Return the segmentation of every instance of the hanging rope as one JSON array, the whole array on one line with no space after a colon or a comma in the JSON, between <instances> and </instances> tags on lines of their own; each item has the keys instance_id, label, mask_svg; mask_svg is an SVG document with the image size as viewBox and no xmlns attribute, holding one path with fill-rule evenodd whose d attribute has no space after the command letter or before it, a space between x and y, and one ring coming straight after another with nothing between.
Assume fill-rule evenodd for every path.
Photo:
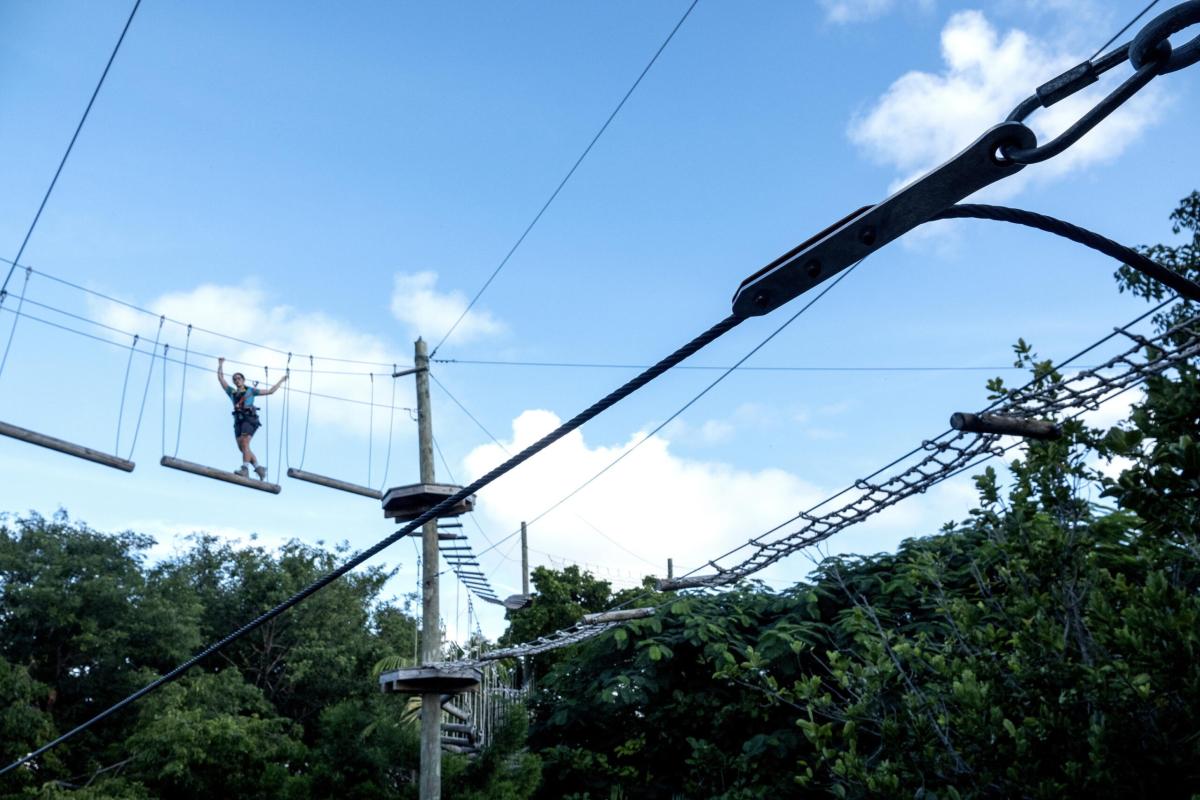
<instances>
[{"instance_id":1,"label":"hanging rope","mask_svg":"<svg viewBox=\"0 0 1200 800\"><path fill-rule=\"evenodd\" d=\"M0 360L0 375L2 375L15 334L16 327L21 315L21 311L24 304L27 289L32 272L32 268L26 268L24 281L22 287L19 297L18 304L14 312L14 319L6 345L3 356ZM0 304L1 306L7 295L6 291L0 291Z\"/></svg>"},{"instance_id":2,"label":"hanging rope","mask_svg":"<svg viewBox=\"0 0 1200 800\"><path fill-rule=\"evenodd\" d=\"M130 374L132 361L140 336L134 333L128 360L122 389L118 415L116 434L116 440L113 451L115 455L120 449L120 439L123 416L124 403L126 399L128 382Z\"/></svg>"},{"instance_id":3,"label":"hanging rope","mask_svg":"<svg viewBox=\"0 0 1200 800\"><path fill-rule=\"evenodd\" d=\"M270 403L269 394L264 396L264 423L263 427L264 431L264 451L268 460L270 451L270 430L269 411ZM270 390L269 366L264 364L264 383L268 390Z\"/></svg>"},{"instance_id":4,"label":"hanging rope","mask_svg":"<svg viewBox=\"0 0 1200 800\"><path fill-rule=\"evenodd\" d=\"M368 373L370 381L369 429L368 440L368 471L367 486L371 485L372 466L373 458L373 428L374 406L374 378L373 373Z\"/></svg>"},{"instance_id":5,"label":"hanging rope","mask_svg":"<svg viewBox=\"0 0 1200 800\"><path fill-rule=\"evenodd\" d=\"M309 355L310 371L310 376L307 401L303 442L299 468L303 470L305 459L309 426L311 415L311 406L313 382L313 356Z\"/></svg>"},{"instance_id":6,"label":"hanging rope","mask_svg":"<svg viewBox=\"0 0 1200 800\"><path fill-rule=\"evenodd\" d=\"M281 417L281 425L282 431L278 439L277 464L283 464L285 447L285 443L288 437L289 415L289 403L290 391L289 387L290 379L290 367L291 353L288 353L288 361L285 367L285 379L284 387L285 393L283 399L283 409ZM288 457L290 461L290 452Z\"/></svg>"},{"instance_id":7,"label":"hanging rope","mask_svg":"<svg viewBox=\"0 0 1200 800\"><path fill-rule=\"evenodd\" d=\"M132 460L133 455L143 418L146 401L151 380L155 361L155 355L157 351L160 338L165 317L160 317L158 330L157 330L154 342L150 352L150 363L148 369L147 377L132 440L129 453L128 460Z\"/></svg>"},{"instance_id":8,"label":"hanging rope","mask_svg":"<svg viewBox=\"0 0 1200 800\"><path fill-rule=\"evenodd\" d=\"M390 459L392 447L392 441L394 422L395 402L396 378L393 377L389 416L389 421L384 473L380 489L383 492L386 488L388 473L390 466ZM397 371L396 366L393 364L392 374L394 375Z\"/></svg>"},{"instance_id":9,"label":"hanging rope","mask_svg":"<svg viewBox=\"0 0 1200 800\"><path fill-rule=\"evenodd\" d=\"M188 358L190 350L190 339L192 332L192 325L188 324L185 341L185 350L182 368L182 374L180 398L176 440L173 456L177 457L179 452L182 423L188 366ZM164 398L164 409L165 407L165 396Z\"/></svg>"}]
</instances>

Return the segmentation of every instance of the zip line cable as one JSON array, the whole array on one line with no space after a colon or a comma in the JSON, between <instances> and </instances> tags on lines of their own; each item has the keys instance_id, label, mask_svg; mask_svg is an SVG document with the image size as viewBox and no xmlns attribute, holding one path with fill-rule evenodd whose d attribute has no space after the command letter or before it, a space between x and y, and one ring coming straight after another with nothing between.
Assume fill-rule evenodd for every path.
<instances>
[{"instance_id":1,"label":"zip line cable","mask_svg":"<svg viewBox=\"0 0 1200 800\"><path fill-rule=\"evenodd\" d=\"M735 312L711 327L647 370L639 374L466 487L433 506L389 536L352 557L347 562L219 640L170 671L47 744L0 769L0 776L35 758L165 684L175 680L200 661L291 608L446 511L608 409L748 319ZM1161 44L1178 26L1163 34L1171 25L1200 23L1200 2L1191 0L1154 19L1138 34L1129 50L1138 56L1133 60L1137 73L1132 80L1146 84L1148 71L1169 72L1200 60L1200 38L1165 56ZM1031 415L1053 413L1068 407L1095 405L1109 388L1123 388L1136 381L1144 381L1150 373L1149 364L1136 365L1128 351L1108 364L1122 363L1129 369L1116 379L1090 375L1097 382L1081 389L1070 388L1070 381L1054 385L1056 392L1068 392L1066 401L1054 396L1008 393L1006 398L1014 408ZM992 164L1020 164L1048 158L1069 145L1131 94L1119 89L1065 134L1044 147L1029 149L1028 141L1036 142L1031 133L1020 143L1025 149L1006 148L1000 141L999 162L991 137L979 140L987 144ZM885 499L873 501L878 510L925 488L935 479L919 470L926 462L935 461L941 475L968 455L990 449L995 436L977 436L973 444L957 447L951 442L933 446L934 452L914 468L921 477L905 480L901 475L902 490L886 490L887 484L867 488L869 498L879 491L888 491ZM933 195L939 190L947 172L937 170L886 201L863 212L877 218L889 208L904 208L895 198L912 199L911 190L926 186ZM798 531L785 539L760 548L758 569L805 545L796 541L803 531ZM775 297L751 283L742 286L756 290L745 298L758 309L755 315L768 312L772 303L780 305L803 291L803 283L793 292ZM1177 346L1168 358L1166 349L1161 349L1155 363L1160 369L1171 368L1173 359L1190 357L1195 354ZM791 255L799 255L812 246L834 238L844 227L826 237L794 249ZM894 239L931 216L915 216L905 230L887 232ZM699 586L731 574L743 572L746 564L698 582ZM777 281L781 275L760 270L752 279L765 275L777 279L772 288L788 289ZM820 274L824 265L809 260L807 270L809 275ZM1015 130L1020 121L1011 121L991 131ZM948 450L955 452L949 465L937 458ZM1025 102L1018 110L1026 115L1035 107ZM1144 60L1146 46L1159 60ZM1137 350L1152 342L1136 337ZM870 243L858 239L869 246L876 242L874 229L870 229ZM976 157L979 152L970 148L962 155ZM498 657L495 652L487 654L488 659ZM825 528L836 532L835 525ZM1200 290L1188 280L1187 285ZM786 266L786 260L775 265ZM585 638L596 634L589 631ZM1200 343L1200 331L1195 338Z\"/></svg>"},{"instance_id":2,"label":"zip line cable","mask_svg":"<svg viewBox=\"0 0 1200 800\"><path fill-rule=\"evenodd\" d=\"M167 322L180 327L194 328L197 332L281 355L292 355L288 351L181 321L137 305L72 282L41 270L0 257L0 262L25 268L42 277L73 289L121 306L153 318L163 317ZM324 361L359 365L373 367L382 367L395 366L386 362L380 362L323 356L316 356ZM347 375L362 375L362 371L317 371L318 374ZM230 363L245 366L255 366L248 363L227 359ZM92 323L99 325L103 323Z\"/></svg>"},{"instance_id":3,"label":"zip line cable","mask_svg":"<svg viewBox=\"0 0 1200 800\"><path fill-rule=\"evenodd\" d=\"M61 174L105 80L141 3L141 0L135 0L133 7L84 111L35 215L13 260L3 283L0 287L0 293L6 289L9 281L21 258Z\"/></svg>"},{"instance_id":4,"label":"zip line cable","mask_svg":"<svg viewBox=\"0 0 1200 800\"><path fill-rule=\"evenodd\" d=\"M730 315L684 345L655 365L619 387L511 458L475 481L421 514L392 534L352 557L342 565L220 639L150 683L46 744L29 753L0 770L1 775L41 755L164 685L174 681L203 660L301 602L419 528L428 521L437 519L441 514L606 410L739 325L745 318Z\"/></svg>"},{"instance_id":5,"label":"zip line cable","mask_svg":"<svg viewBox=\"0 0 1200 800\"><path fill-rule=\"evenodd\" d=\"M653 66L697 4L699 0L692 0L691 3L614 109L552 193L454 323L429 354L432 358L465 318L542 217L590 152Z\"/></svg>"}]
</instances>

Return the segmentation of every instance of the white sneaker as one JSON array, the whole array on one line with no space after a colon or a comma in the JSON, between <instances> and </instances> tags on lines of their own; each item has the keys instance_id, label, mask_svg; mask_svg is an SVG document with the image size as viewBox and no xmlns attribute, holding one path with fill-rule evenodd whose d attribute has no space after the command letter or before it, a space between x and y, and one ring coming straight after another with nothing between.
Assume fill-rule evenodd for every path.
<instances>
[{"instance_id":1,"label":"white sneaker","mask_svg":"<svg viewBox=\"0 0 1200 800\"><path fill-rule=\"evenodd\" d=\"M242 465L241 467L234 471L234 474L238 475L242 477L248 477L248 468L246 465Z\"/></svg>"},{"instance_id":2,"label":"white sneaker","mask_svg":"<svg viewBox=\"0 0 1200 800\"><path fill-rule=\"evenodd\" d=\"M260 480L265 480L267 473L267 467L259 465L255 467L254 471Z\"/></svg>"}]
</instances>

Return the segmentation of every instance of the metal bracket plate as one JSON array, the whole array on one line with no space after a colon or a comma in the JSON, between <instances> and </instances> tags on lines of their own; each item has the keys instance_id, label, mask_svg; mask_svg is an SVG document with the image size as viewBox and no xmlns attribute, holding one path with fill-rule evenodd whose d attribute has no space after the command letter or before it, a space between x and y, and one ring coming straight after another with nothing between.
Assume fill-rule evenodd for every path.
<instances>
[{"instance_id":1,"label":"metal bracket plate","mask_svg":"<svg viewBox=\"0 0 1200 800\"><path fill-rule=\"evenodd\" d=\"M1037 139L1028 127L1018 122L1005 122L991 128L961 153L883 201L854 213L743 281L733 299L733 313L740 317L759 316L770 312L840 272L886 244L930 219L939 212L992 183L1020 171L1024 166L998 158L1000 146L1034 147Z\"/></svg>"}]
</instances>

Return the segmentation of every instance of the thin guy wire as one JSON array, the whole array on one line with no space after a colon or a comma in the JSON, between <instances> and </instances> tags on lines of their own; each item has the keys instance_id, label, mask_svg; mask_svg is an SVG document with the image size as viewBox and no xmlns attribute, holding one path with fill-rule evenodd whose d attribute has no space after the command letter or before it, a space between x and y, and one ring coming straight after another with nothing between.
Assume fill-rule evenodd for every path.
<instances>
[{"instance_id":1,"label":"thin guy wire","mask_svg":"<svg viewBox=\"0 0 1200 800\"><path fill-rule=\"evenodd\" d=\"M310 376L308 393L302 449L299 468L302 470L305 462L309 425L311 417L311 410L313 379L313 356L309 354L309 361L310 367L309 372Z\"/></svg>"},{"instance_id":2,"label":"thin guy wire","mask_svg":"<svg viewBox=\"0 0 1200 800\"><path fill-rule=\"evenodd\" d=\"M189 324L185 341L184 357L182 368L181 389L175 446L173 455L177 457L179 452L186 387L186 383L190 345L190 341L192 328ZM166 361L166 356L164 352L164 379L165 381Z\"/></svg>"},{"instance_id":3,"label":"thin guy wire","mask_svg":"<svg viewBox=\"0 0 1200 800\"><path fill-rule=\"evenodd\" d=\"M124 405L127 394L128 382L133 358L139 339L139 335L135 334L131 345L124 378L119 407L116 431L116 438L113 453L118 455L120 448L120 439L124 409Z\"/></svg>"},{"instance_id":4,"label":"thin guy wire","mask_svg":"<svg viewBox=\"0 0 1200 800\"><path fill-rule=\"evenodd\" d=\"M277 466L276 474L280 476L284 475L284 443L288 435L289 417L289 393L286 385L290 382L290 366L287 366L284 373L285 380L284 387L285 391L281 403L280 432L278 438L276 462Z\"/></svg>"},{"instance_id":5,"label":"thin guy wire","mask_svg":"<svg viewBox=\"0 0 1200 800\"><path fill-rule=\"evenodd\" d=\"M0 291L5 290L12 275L20 260L63 169L102 86L106 78L142 0L136 0L133 7L80 120L34 217L7 274Z\"/></svg>"},{"instance_id":6,"label":"thin guy wire","mask_svg":"<svg viewBox=\"0 0 1200 800\"><path fill-rule=\"evenodd\" d=\"M3 355L0 359L0 375L2 375L4 370L15 335L18 321L22 315L21 312L25 301L27 290L31 275L31 271L27 269L16 309L11 311L14 313L14 319L4 351ZM7 296L6 290L0 289L0 309Z\"/></svg>"},{"instance_id":7,"label":"thin guy wire","mask_svg":"<svg viewBox=\"0 0 1200 800\"><path fill-rule=\"evenodd\" d=\"M835 279L824 287L803 306L734 364L636 443L575 489L538 515L527 521L527 525L531 525L548 515L607 472L656 434L724 380L743 363L765 346L847 277L866 259L860 260L844 271ZM518 528L487 550L481 551L480 556L520 533Z\"/></svg>"},{"instance_id":8,"label":"thin guy wire","mask_svg":"<svg viewBox=\"0 0 1200 800\"><path fill-rule=\"evenodd\" d=\"M164 315L61 278L45 271L2 258L0 262L23 267L31 270L38 275L71 288L122 306L151 317L157 318ZM291 355L287 351L263 344L187 323L167 316L166 322L182 327L194 327L197 332L282 355ZM390 363L320 356L323 361L353 364L375 367L387 367ZM361 375L361 372L318 371L318 374ZM253 366L245 362L239 362L228 359L231 363L246 366Z\"/></svg>"},{"instance_id":9,"label":"thin guy wire","mask_svg":"<svg viewBox=\"0 0 1200 800\"><path fill-rule=\"evenodd\" d=\"M369 373L370 383L370 395L369 422L368 447L368 472L366 484L369 487L372 483L371 478L372 472L373 450L373 431L374 409L374 378L373 373Z\"/></svg>"},{"instance_id":10,"label":"thin guy wire","mask_svg":"<svg viewBox=\"0 0 1200 800\"><path fill-rule=\"evenodd\" d=\"M742 366L741 371L748 372L908 372L977 371L1011 371L1020 369L1012 366ZM440 358L430 360L440 364L495 366L563 368L620 369L644 369L647 365L615 363L577 362L546 362ZM677 369L697 371L726 371L729 366L713 365L682 365Z\"/></svg>"},{"instance_id":11,"label":"thin guy wire","mask_svg":"<svg viewBox=\"0 0 1200 800\"><path fill-rule=\"evenodd\" d=\"M147 377L131 444L129 454L128 460L132 460L143 418L146 401L151 380L159 341L159 334L161 334L162 324L160 320L160 325L153 344L150 350L150 361L148 367Z\"/></svg>"},{"instance_id":12,"label":"thin guy wire","mask_svg":"<svg viewBox=\"0 0 1200 800\"><path fill-rule=\"evenodd\" d=\"M167 409L166 394L167 372L167 357L170 345L167 343L163 343L163 355L162 381L161 424L161 430L160 453L166 456L166 419Z\"/></svg>"},{"instance_id":13,"label":"thin guy wire","mask_svg":"<svg viewBox=\"0 0 1200 800\"><path fill-rule=\"evenodd\" d=\"M270 395L263 395L264 411L264 443L265 459L270 462ZM270 389L269 367L264 364L264 384L267 389Z\"/></svg>"},{"instance_id":14,"label":"thin guy wire","mask_svg":"<svg viewBox=\"0 0 1200 800\"><path fill-rule=\"evenodd\" d=\"M430 354L431 359L464 319L522 243L550 206L639 85L696 6L698 0L692 2L629 89L550 196L458 318Z\"/></svg>"},{"instance_id":15,"label":"thin guy wire","mask_svg":"<svg viewBox=\"0 0 1200 800\"><path fill-rule=\"evenodd\" d=\"M1087 61L1093 61L1114 42L1157 4L1159 0L1153 0L1147 6L1123 27L1095 52Z\"/></svg>"},{"instance_id":16,"label":"thin guy wire","mask_svg":"<svg viewBox=\"0 0 1200 800\"><path fill-rule=\"evenodd\" d=\"M390 460L392 449L392 442L394 426L396 385L397 379L393 377L391 394L388 432L384 471L380 489L382 491L386 488L388 475L390 468ZM392 370L393 376L397 370L394 364Z\"/></svg>"}]
</instances>

